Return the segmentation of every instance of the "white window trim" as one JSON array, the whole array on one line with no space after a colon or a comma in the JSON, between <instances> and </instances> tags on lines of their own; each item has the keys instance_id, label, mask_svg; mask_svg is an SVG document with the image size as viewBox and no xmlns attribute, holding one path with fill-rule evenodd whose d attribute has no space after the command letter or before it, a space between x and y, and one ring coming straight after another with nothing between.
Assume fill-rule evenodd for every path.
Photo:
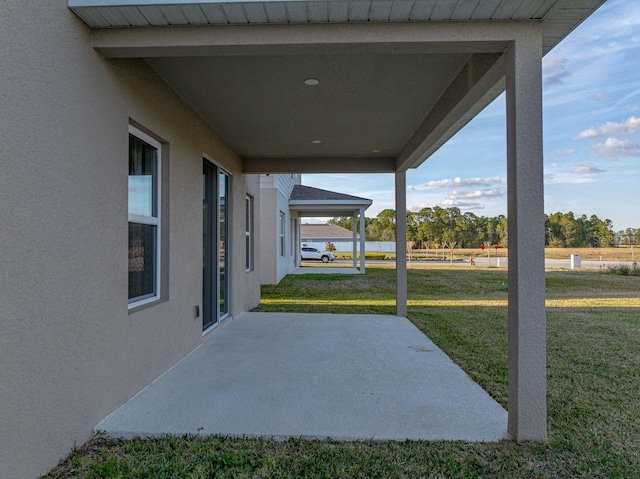
<instances>
[{"instance_id":1,"label":"white window trim","mask_svg":"<svg viewBox=\"0 0 640 479\"><path fill-rule=\"evenodd\" d=\"M162 252L161 210L162 200L162 148L161 143L147 134L129 124L128 133L157 149L157 175L156 182L157 194L156 217L133 214L128 214L128 222L147 224L156 226L156 253L155 276L155 291L153 296L147 297L137 300L129 300L128 309L134 308L159 300L161 296L161 274Z\"/></svg>"}]
</instances>

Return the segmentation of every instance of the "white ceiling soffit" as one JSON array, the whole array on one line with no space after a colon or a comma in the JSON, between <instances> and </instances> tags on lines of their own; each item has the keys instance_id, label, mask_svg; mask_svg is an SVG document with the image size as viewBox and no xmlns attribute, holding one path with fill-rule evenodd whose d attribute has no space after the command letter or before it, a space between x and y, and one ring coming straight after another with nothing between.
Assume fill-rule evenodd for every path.
<instances>
[{"instance_id":1,"label":"white ceiling soffit","mask_svg":"<svg viewBox=\"0 0 640 479\"><path fill-rule=\"evenodd\" d=\"M92 28L121 28L125 27L275 24L378 22L502 21L543 21L544 50L546 53L605 1L603 0L371 0L202 0L69 0L68 6Z\"/></svg>"}]
</instances>

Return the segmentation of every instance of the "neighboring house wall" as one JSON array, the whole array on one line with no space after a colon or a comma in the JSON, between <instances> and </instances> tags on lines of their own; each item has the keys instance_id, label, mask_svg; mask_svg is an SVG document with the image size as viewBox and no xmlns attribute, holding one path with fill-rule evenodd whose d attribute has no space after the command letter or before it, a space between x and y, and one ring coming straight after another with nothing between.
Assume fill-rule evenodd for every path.
<instances>
[{"instance_id":1,"label":"neighboring house wall","mask_svg":"<svg viewBox=\"0 0 640 479\"><path fill-rule=\"evenodd\" d=\"M260 187L263 188L274 188L274 180L277 175L269 175L263 174L259 176L260 180Z\"/></svg>"},{"instance_id":2,"label":"neighboring house wall","mask_svg":"<svg viewBox=\"0 0 640 479\"><path fill-rule=\"evenodd\" d=\"M294 186L301 183L301 174L277 174L276 177L276 185L278 190L282 192L283 195L287 197L287 201L291 197L291 193L293 190Z\"/></svg>"},{"instance_id":3,"label":"neighboring house wall","mask_svg":"<svg viewBox=\"0 0 640 479\"><path fill-rule=\"evenodd\" d=\"M261 201L259 207L259 220L261 233L259 250L260 252L260 280L261 284L277 284L277 266L278 262L277 239L278 216L277 201L278 191L274 188L261 188L260 195Z\"/></svg>"},{"instance_id":4,"label":"neighboring house wall","mask_svg":"<svg viewBox=\"0 0 640 479\"><path fill-rule=\"evenodd\" d=\"M295 225L298 221L297 212L289 210L289 199L294 186L300 183L300 174L278 174L276 175L261 175L260 184L261 188L260 221L262 235L260 242L260 279L262 284L277 284L285 276L295 269L295 257L297 252L295 243ZM284 213L284 255L281 254L280 239L280 213Z\"/></svg>"},{"instance_id":5,"label":"neighboring house wall","mask_svg":"<svg viewBox=\"0 0 640 479\"><path fill-rule=\"evenodd\" d=\"M259 200L259 178L242 174L239 159L143 60L104 60L91 46L91 30L67 8L66 0L40 0L36 2L4 2L0 19L0 41L2 107L0 111L2 158L0 165L0 241L3 250L0 271L0 304L2 332L0 338L0 478L32 478L46 472L73 448L91 437L94 425L203 342L201 318L195 318L195 306L202 302L202 154L206 154L232 174L231 215L231 265L232 316L259 304L259 272L244 272L244 201L246 193ZM127 309L128 245L128 128L130 119L167 142L162 148L168 155L168 187L163 192L165 212L162 301L131 314Z\"/></svg>"}]
</instances>

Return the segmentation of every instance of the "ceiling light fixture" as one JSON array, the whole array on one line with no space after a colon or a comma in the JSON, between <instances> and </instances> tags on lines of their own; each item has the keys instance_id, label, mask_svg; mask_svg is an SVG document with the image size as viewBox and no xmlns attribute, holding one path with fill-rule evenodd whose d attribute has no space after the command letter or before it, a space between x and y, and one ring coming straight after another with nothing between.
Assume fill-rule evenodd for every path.
<instances>
[{"instance_id":1,"label":"ceiling light fixture","mask_svg":"<svg viewBox=\"0 0 640 479\"><path fill-rule=\"evenodd\" d=\"M322 140L318 139L315 139L311 141L314 144L318 144L322 143Z\"/></svg>"},{"instance_id":2,"label":"ceiling light fixture","mask_svg":"<svg viewBox=\"0 0 640 479\"><path fill-rule=\"evenodd\" d=\"M304 84L310 86L314 86L319 84L320 83L318 79L314 78L308 78L304 80Z\"/></svg>"},{"instance_id":3,"label":"ceiling light fixture","mask_svg":"<svg viewBox=\"0 0 640 479\"><path fill-rule=\"evenodd\" d=\"M373 149L372 152L374 153L378 153L381 151L378 149Z\"/></svg>"}]
</instances>

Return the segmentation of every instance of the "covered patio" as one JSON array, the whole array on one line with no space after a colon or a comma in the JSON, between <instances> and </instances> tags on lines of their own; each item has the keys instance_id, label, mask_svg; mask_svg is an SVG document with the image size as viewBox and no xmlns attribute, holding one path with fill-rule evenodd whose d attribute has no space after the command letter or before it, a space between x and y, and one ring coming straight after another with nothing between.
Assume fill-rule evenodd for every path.
<instances>
[{"instance_id":1,"label":"covered patio","mask_svg":"<svg viewBox=\"0 0 640 479\"><path fill-rule=\"evenodd\" d=\"M343 216L352 218L352 266L349 270L350 274L356 273L365 274L365 254L360 254L359 270L357 252L365 253L365 211L372 204L372 200L336 192L300 185L295 185L289 201L289 207L297 213L298 217L332 217ZM299 231L297 237L302 239L301 225L298 224ZM300 265L300 260L295 264ZM300 266L296 269L300 271Z\"/></svg>"},{"instance_id":2,"label":"covered patio","mask_svg":"<svg viewBox=\"0 0 640 479\"><path fill-rule=\"evenodd\" d=\"M406 171L418 167L502 92L506 91L506 124L509 237L508 322L509 364L508 433L517 440L546 440L546 346L542 116L542 57L602 4L602 0L467 0L276 1L192 0L124 2L120 0L69 0L69 5L92 29L93 48L109 59L144 59L224 140L238 156L243 174L278 173L394 173L395 181L397 296L396 315L407 315L406 228ZM279 411L275 396L254 418L257 424ZM251 375L269 361L256 361L232 376L235 382ZM348 431L315 429L310 434L352 437ZM424 419L412 418L413 424L430 423L429 407L416 407ZM257 393L256 381L251 388L233 395L240 402ZM416 361L410 371L414 374L427 374L429 363ZM306 429L264 430L269 434L307 434ZM438 396L420 388L411 393L402 387L403 396ZM253 346L250 340L240 337L238 347L248 355ZM198 389L203 372L192 372L189 386ZM378 432L364 428L362 434L395 437L392 430ZM229 334L223 331L217 339L197 350L196 357ZM323 411L326 420L340 410L337 403ZM282 334L287 325L274 323L272 337ZM292 409L305 394L301 391L286 404ZM231 328L262 322L240 319ZM372 348L359 354L384 354L383 348ZM219 364L231 366L234 362L221 356ZM387 357L384 368L393 368L393 358ZM433 356L416 352L413 358ZM287 361L276 357L278 368ZM352 384L344 381L345 395ZM383 379L395 385L391 374ZM362 401L367 388L358 391ZM441 403L454 407L449 398ZM160 380L150 391L165 383Z\"/></svg>"},{"instance_id":3,"label":"covered patio","mask_svg":"<svg viewBox=\"0 0 640 479\"><path fill-rule=\"evenodd\" d=\"M244 436L326 438L342 440L441 440L496 441L507 437L507 412L408 320L397 316L270 313L243 313L157 380L97 425L96 429L117 437L156 436L175 434Z\"/></svg>"}]
</instances>

